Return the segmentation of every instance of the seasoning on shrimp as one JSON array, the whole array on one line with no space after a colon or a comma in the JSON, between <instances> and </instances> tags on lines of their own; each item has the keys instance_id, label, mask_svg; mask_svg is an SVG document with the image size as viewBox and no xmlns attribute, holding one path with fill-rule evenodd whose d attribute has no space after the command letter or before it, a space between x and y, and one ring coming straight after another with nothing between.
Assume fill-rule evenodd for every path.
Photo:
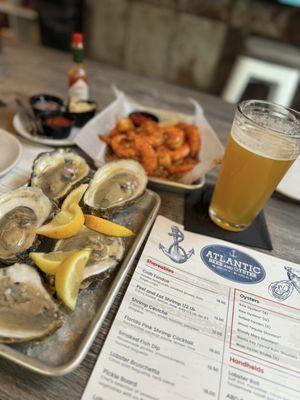
<instances>
[{"instance_id":1,"label":"seasoning on shrimp","mask_svg":"<svg viewBox=\"0 0 300 400\"><path fill-rule=\"evenodd\" d=\"M106 156L107 160L111 160L117 158L131 158L140 162L143 166L149 176L154 176L167 179L177 180L184 174L191 171L199 161L198 156L201 145L201 139L199 130L197 126L183 122L165 125L148 118L145 113L143 116L137 115L117 121L116 126L105 136L100 135L100 139L108 145Z\"/></svg>"},{"instance_id":2,"label":"seasoning on shrimp","mask_svg":"<svg viewBox=\"0 0 300 400\"><path fill-rule=\"evenodd\" d=\"M174 126L169 126L165 128L164 127L164 132L165 142L166 146L173 150L177 149L183 145L185 138L185 134L183 130L178 127Z\"/></svg>"},{"instance_id":3,"label":"seasoning on shrimp","mask_svg":"<svg viewBox=\"0 0 300 400\"><path fill-rule=\"evenodd\" d=\"M201 141L201 139L198 127L195 125L189 124L182 122L175 125L180 128L184 131L187 141L190 147L190 156L195 157L198 153L200 149Z\"/></svg>"}]
</instances>

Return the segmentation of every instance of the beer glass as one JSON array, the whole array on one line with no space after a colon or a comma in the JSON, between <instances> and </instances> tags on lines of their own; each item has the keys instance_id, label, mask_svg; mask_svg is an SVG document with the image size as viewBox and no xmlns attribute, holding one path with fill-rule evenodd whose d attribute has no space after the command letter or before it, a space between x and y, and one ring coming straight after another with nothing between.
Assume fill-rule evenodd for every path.
<instances>
[{"instance_id":1,"label":"beer glass","mask_svg":"<svg viewBox=\"0 0 300 400\"><path fill-rule=\"evenodd\" d=\"M225 229L233 231L241 231L246 229L257 215L291 165L300 153L300 114L291 109L264 101L250 100L239 103L237 107L224 158L221 167L221 171L216 184L209 210L209 215L213 222Z\"/></svg>"}]
</instances>

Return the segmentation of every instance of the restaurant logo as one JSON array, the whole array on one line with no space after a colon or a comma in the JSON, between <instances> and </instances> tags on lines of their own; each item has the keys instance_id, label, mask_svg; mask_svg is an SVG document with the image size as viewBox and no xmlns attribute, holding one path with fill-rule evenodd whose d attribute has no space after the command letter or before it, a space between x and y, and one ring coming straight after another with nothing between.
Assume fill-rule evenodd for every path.
<instances>
[{"instance_id":1,"label":"restaurant logo","mask_svg":"<svg viewBox=\"0 0 300 400\"><path fill-rule=\"evenodd\" d=\"M177 226L176 227L175 225L171 227L171 232L167 234L172 237L173 241L173 243L168 247L166 247L160 243L159 244L159 249L168 257L173 261L180 264L185 263L191 256L195 254L194 248L193 248L188 251L185 250L180 244L180 243L184 241L184 235Z\"/></svg>"},{"instance_id":2,"label":"restaurant logo","mask_svg":"<svg viewBox=\"0 0 300 400\"><path fill-rule=\"evenodd\" d=\"M200 255L202 260L209 269L220 276L224 278L235 282L247 284L252 284L260 282L264 280L266 274L262 265L257 261L246 253L230 247L219 245L210 245L202 248Z\"/></svg>"}]
</instances>

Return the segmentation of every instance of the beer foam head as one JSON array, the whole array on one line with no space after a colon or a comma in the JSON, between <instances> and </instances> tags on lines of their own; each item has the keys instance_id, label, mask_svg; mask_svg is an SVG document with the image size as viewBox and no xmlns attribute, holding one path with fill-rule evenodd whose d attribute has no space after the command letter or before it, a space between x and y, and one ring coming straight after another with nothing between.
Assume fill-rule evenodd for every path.
<instances>
[{"instance_id":1,"label":"beer foam head","mask_svg":"<svg viewBox=\"0 0 300 400\"><path fill-rule=\"evenodd\" d=\"M300 114L293 110L274 104L262 101L250 100L240 103L238 106L232 128L232 136L239 144L248 150L264 157L282 160L293 160L300 154Z\"/></svg>"}]
</instances>

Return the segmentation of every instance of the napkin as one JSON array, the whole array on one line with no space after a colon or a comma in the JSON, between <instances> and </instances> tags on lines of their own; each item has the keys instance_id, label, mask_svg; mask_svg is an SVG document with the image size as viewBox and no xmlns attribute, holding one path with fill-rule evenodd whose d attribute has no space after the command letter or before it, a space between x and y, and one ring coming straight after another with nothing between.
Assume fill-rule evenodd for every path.
<instances>
[{"instance_id":1,"label":"napkin","mask_svg":"<svg viewBox=\"0 0 300 400\"><path fill-rule=\"evenodd\" d=\"M263 211L260 212L249 228L241 232L233 232L222 229L213 223L209 217L208 210L213 191L213 185L207 184L204 187L186 196L185 201L185 205L184 226L185 230L196 233L203 234L236 243L268 250L272 250L273 248Z\"/></svg>"}]
</instances>

